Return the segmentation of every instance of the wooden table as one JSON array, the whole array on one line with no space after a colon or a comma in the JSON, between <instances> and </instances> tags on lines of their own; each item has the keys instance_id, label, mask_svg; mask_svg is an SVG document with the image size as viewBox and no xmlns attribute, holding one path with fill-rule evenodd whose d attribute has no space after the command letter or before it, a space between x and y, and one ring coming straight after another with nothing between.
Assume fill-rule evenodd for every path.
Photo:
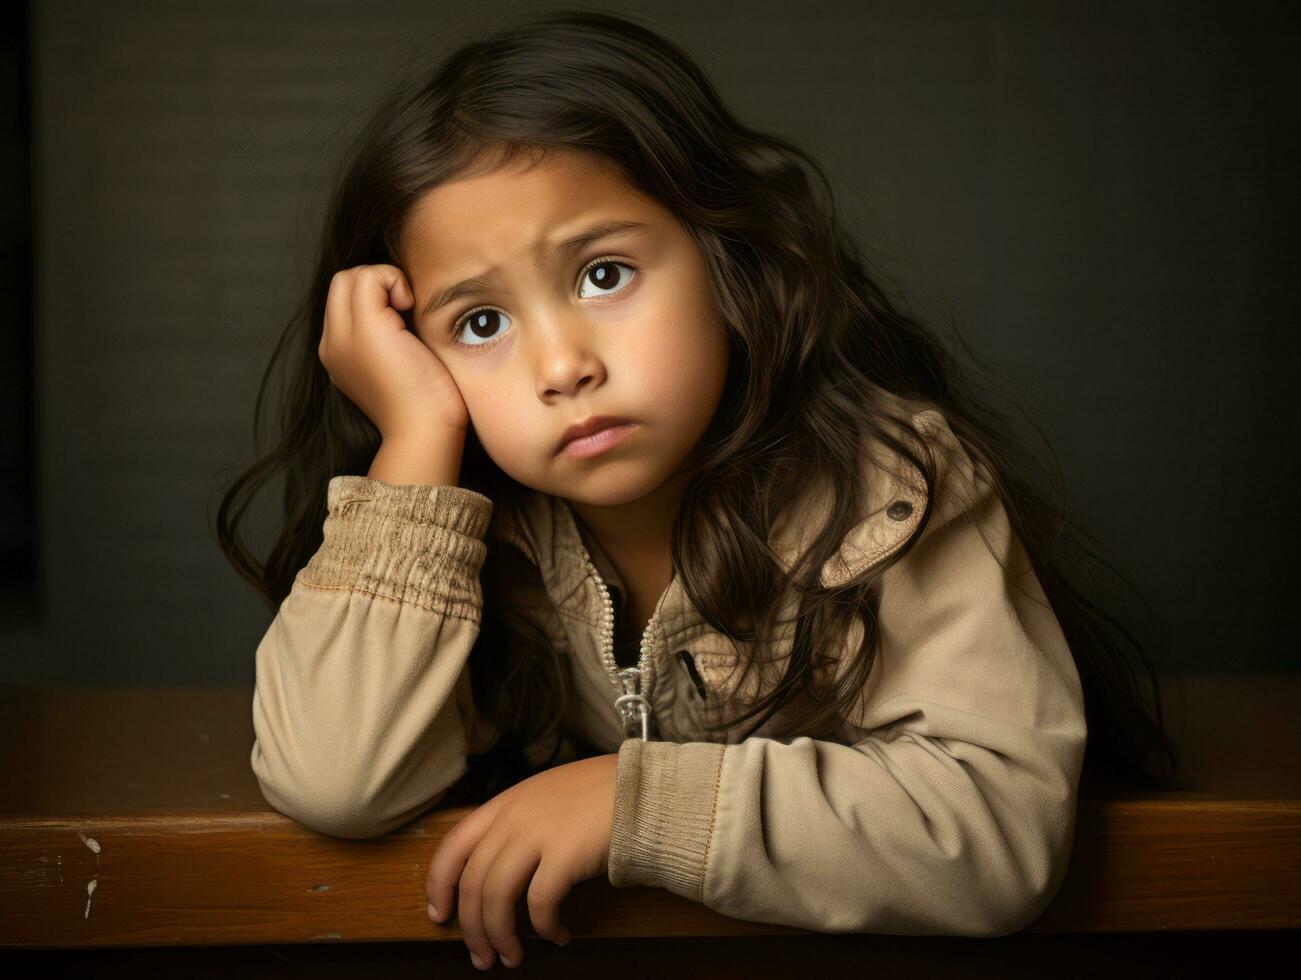
<instances>
[{"instance_id":1,"label":"wooden table","mask_svg":"<svg viewBox=\"0 0 1301 980\"><path fill-rule=\"evenodd\" d=\"M133 975L155 967L189 971L195 962L261 976L311 970L314 976L350 975L374 966L427 977L432 969L476 975L456 927L430 924L424 909L424 875L437 842L470 808L439 808L380 840L336 840L304 828L266 805L250 769L252 689L0 689L0 729L4 779L0 789L0 956L48 968L57 957L72 970L91 966L96 976ZM734 920L661 889L613 889L603 878L581 883L565 901L563 917L575 940L563 950L535 936L521 901L518 921L529 975L580 975L588 968L649 975L693 963L712 975L776 975L821 966L895 968L932 975L1001 976L1049 967L1058 975L1126 974L1150 976L1164 965L1185 962L1193 969L1294 943L1301 925L1301 685L1296 675L1164 677L1167 722L1184 762L1180 788L1151 795L1083 789L1070 874L1053 904L1027 931L998 939L827 935Z\"/></svg>"}]
</instances>

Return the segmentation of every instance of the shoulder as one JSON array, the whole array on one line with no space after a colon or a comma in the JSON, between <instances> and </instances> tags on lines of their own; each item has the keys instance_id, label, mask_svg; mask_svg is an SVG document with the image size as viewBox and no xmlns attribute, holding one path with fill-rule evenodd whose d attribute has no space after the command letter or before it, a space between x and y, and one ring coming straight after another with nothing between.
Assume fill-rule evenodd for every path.
<instances>
[{"instance_id":1,"label":"shoulder","mask_svg":"<svg viewBox=\"0 0 1301 980\"><path fill-rule=\"evenodd\" d=\"M912 537L924 519L929 522L952 510L954 492L973 478L972 462L941 410L928 403L906 403L911 429L903 426L892 432L893 437L933 471L929 486L926 477L909 456L885 439L871 434L865 438L861 453L861 505L836 554L822 567L821 580L824 587L835 587L890 557Z\"/></svg>"}]
</instances>

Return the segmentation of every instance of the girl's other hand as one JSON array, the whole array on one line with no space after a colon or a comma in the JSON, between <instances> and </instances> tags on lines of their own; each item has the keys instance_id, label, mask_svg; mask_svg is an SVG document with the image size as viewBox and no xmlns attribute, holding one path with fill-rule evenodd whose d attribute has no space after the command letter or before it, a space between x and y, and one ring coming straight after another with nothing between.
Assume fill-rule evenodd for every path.
<instances>
[{"instance_id":1,"label":"girl's other hand","mask_svg":"<svg viewBox=\"0 0 1301 980\"><path fill-rule=\"evenodd\" d=\"M543 770L503 791L458 822L439 843L427 875L427 900L438 911L437 922L447 921L452 907L454 885L458 891L457 916L465 943L481 969L488 969L499 951L505 966L516 967L523 961L523 946L517 935L515 905L527 887L529 919L538 935L564 946L570 934L560 921L560 905L574 884L606 874L612 828L618 753L600 755Z\"/></svg>"},{"instance_id":2,"label":"girl's other hand","mask_svg":"<svg viewBox=\"0 0 1301 980\"><path fill-rule=\"evenodd\" d=\"M318 355L331 380L371 421L385 438L413 430L450 429L465 432L469 423L468 408L449 371L438 356L411 331L400 312L414 307L414 295L404 274L396 265L360 265L336 272L330 286Z\"/></svg>"}]
</instances>

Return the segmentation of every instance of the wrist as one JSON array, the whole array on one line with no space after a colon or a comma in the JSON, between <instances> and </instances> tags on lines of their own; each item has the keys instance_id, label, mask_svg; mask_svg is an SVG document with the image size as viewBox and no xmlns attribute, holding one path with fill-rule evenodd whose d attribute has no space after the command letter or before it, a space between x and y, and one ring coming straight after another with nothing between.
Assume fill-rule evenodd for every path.
<instances>
[{"instance_id":1,"label":"wrist","mask_svg":"<svg viewBox=\"0 0 1301 980\"><path fill-rule=\"evenodd\" d=\"M367 476L394 485L408 485L453 486L458 485L465 438L464 431L431 428L419 430L409 430L384 436Z\"/></svg>"}]
</instances>

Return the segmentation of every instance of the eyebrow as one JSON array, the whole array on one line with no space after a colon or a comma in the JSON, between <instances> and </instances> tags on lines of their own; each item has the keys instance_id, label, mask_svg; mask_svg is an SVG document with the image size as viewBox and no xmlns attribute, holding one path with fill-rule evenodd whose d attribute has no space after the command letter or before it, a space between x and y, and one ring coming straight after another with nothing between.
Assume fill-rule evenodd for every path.
<instances>
[{"instance_id":1,"label":"eyebrow","mask_svg":"<svg viewBox=\"0 0 1301 980\"><path fill-rule=\"evenodd\" d=\"M461 281L435 294L422 310L420 315L424 319L464 295L486 290L498 283L499 267L494 266L481 274ZM593 241L633 228L645 227L645 222L626 220L606 220L593 225L579 234L559 243L554 250L560 253L570 253Z\"/></svg>"}]
</instances>

